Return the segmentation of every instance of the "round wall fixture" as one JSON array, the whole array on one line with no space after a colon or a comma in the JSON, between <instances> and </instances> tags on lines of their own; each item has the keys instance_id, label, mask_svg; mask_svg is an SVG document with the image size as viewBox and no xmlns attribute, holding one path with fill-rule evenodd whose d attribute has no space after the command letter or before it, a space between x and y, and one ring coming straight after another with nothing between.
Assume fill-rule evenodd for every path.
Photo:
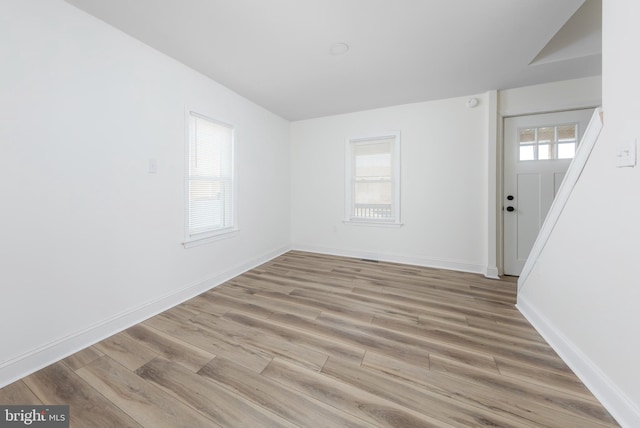
<instances>
[{"instance_id":1,"label":"round wall fixture","mask_svg":"<svg viewBox=\"0 0 640 428\"><path fill-rule=\"evenodd\" d=\"M473 97L471 98L470 98L466 101L466 105L468 108L472 108L476 107L479 103L479 101L477 98Z\"/></svg>"},{"instance_id":2,"label":"round wall fixture","mask_svg":"<svg viewBox=\"0 0 640 428\"><path fill-rule=\"evenodd\" d=\"M349 45L346 45L348 44L341 42L337 42L339 43L333 43L330 47L330 54L334 56L337 56L346 54L349 50Z\"/></svg>"}]
</instances>

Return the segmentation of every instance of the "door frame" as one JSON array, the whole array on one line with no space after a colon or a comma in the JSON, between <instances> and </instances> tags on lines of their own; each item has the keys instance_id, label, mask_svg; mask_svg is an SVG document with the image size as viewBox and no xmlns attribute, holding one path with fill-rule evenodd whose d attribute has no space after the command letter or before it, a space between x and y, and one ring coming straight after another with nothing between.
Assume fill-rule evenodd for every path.
<instances>
[{"instance_id":1,"label":"door frame","mask_svg":"<svg viewBox=\"0 0 640 428\"><path fill-rule=\"evenodd\" d=\"M495 163L495 176L491 171L492 169L490 164L489 181L495 180L495 193L492 199L490 197L489 209L495 212L489 214L489 218L495 220L496 227L495 240L495 248L496 274L499 276L504 276L504 205L503 201L504 185L505 120L509 118L539 114L556 113L582 109L594 109L600 107L601 102L592 101L554 109L525 109L517 111L498 111L497 114L495 149L496 158ZM488 267L486 277L496 278L490 274L491 268ZM495 201L493 208L491 203ZM491 255L491 242L490 244L490 253ZM489 226L491 232L491 223Z\"/></svg>"},{"instance_id":2,"label":"door frame","mask_svg":"<svg viewBox=\"0 0 640 428\"><path fill-rule=\"evenodd\" d=\"M573 159L561 158L554 155L547 160L534 160L527 162L519 162L518 147L518 130L525 126L538 128L546 126L554 127L565 124L577 124L575 142L583 142L595 109L589 108L580 108L558 112L506 117L503 120L504 131L503 158L503 202L504 206L516 204L517 209L512 214L503 210L503 266L505 275L520 276L528 257L520 252L528 247L530 255L534 243L539 236L548 213L557 196L561 183ZM520 194L520 174L528 180L534 180L529 184L538 187L537 192ZM515 196L515 200L511 202L506 200L507 193ZM579 156L579 146L575 143L575 158ZM554 142L553 150L560 149ZM531 174L538 177L533 179Z\"/></svg>"}]
</instances>

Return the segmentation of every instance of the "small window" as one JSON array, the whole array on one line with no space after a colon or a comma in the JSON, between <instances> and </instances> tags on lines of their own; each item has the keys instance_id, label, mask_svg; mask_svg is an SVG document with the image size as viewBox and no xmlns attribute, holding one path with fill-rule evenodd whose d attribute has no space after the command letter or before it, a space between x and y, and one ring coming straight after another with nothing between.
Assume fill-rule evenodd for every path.
<instances>
[{"instance_id":1,"label":"small window","mask_svg":"<svg viewBox=\"0 0 640 428\"><path fill-rule=\"evenodd\" d=\"M187 182L187 242L201 241L205 239L231 232L235 229L234 160L234 130L232 126L208 118L193 112L189 112L189 124Z\"/></svg>"},{"instance_id":2,"label":"small window","mask_svg":"<svg viewBox=\"0 0 640 428\"><path fill-rule=\"evenodd\" d=\"M400 224L400 136L399 131L385 135L363 138L355 138L347 140L346 173L346 221L376 224Z\"/></svg>"},{"instance_id":3,"label":"small window","mask_svg":"<svg viewBox=\"0 0 640 428\"><path fill-rule=\"evenodd\" d=\"M578 124L566 124L562 125L549 126L534 128L525 128L519 129L519 161L543 160L570 159L574 157L578 142Z\"/></svg>"}]
</instances>

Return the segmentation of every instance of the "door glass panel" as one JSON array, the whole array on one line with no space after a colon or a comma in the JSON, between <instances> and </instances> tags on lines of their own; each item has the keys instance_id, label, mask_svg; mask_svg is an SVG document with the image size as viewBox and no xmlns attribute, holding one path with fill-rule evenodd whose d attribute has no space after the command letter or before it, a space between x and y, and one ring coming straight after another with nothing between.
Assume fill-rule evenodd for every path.
<instances>
[{"instance_id":1,"label":"door glass panel","mask_svg":"<svg viewBox=\"0 0 640 428\"><path fill-rule=\"evenodd\" d=\"M538 128L538 141L540 144L545 143L550 143L554 142L555 138L554 128L552 127L545 127L541 128Z\"/></svg>"},{"instance_id":2,"label":"door glass panel","mask_svg":"<svg viewBox=\"0 0 640 428\"><path fill-rule=\"evenodd\" d=\"M519 140L520 144L533 143L535 143L536 139L535 132L535 128L526 128L524 129L520 129L519 133L520 137Z\"/></svg>"},{"instance_id":3,"label":"door glass panel","mask_svg":"<svg viewBox=\"0 0 640 428\"><path fill-rule=\"evenodd\" d=\"M522 146L520 147L519 160L524 161L530 160L534 160L535 159L534 152L534 147L536 146L530 145L526 146Z\"/></svg>"},{"instance_id":4,"label":"door glass panel","mask_svg":"<svg viewBox=\"0 0 640 428\"><path fill-rule=\"evenodd\" d=\"M561 125L557 127L558 131L558 142L575 142L576 139L577 127L576 123L571 125Z\"/></svg>"},{"instance_id":5,"label":"door glass panel","mask_svg":"<svg viewBox=\"0 0 640 428\"><path fill-rule=\"evenodd\" d=\"M551 150L552 145L548 144L542 144L538 145L538 159L541 160L545 160L552 159L552 155Z\"/></svg>"},{"instance_id":6,"label":"door glass panel","mask_svg":"<svg viewBox=\"0 0 640 428\"><path fill-rule=\"evenodd\" d=\"M519 155L519 161L543 160L570 159L574 157L577 144L577 124L563 124L534 128L521 128L518 133L520 146Z\"/></svg>"},{"instance_id":7,"label":"door glass panel","mask_svg":"<svg viewBox=\"0 0 640 428\"><path fill-rule=\"evenodd\" d=\"M572 159L575 155L575 143L564 143L558 145L558 159Z\"/></svg>"}]
</instances>

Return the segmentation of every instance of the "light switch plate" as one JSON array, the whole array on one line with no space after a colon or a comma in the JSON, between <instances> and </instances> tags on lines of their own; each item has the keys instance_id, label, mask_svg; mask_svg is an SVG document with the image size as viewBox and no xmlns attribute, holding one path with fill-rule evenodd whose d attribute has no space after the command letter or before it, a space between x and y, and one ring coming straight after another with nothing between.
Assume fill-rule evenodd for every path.
<instances>
[{"instance_id":1,"label":"light switch plate","mask_svg":"<svg viewBox=\"0 0 640 428\"><path fill-rule=\"evenodd\" d=\"M621 167L636 167L636 140L634 139L627 142L619 147L616 156L616 166L620 168Z\"/></svg>"}]
</instances>

